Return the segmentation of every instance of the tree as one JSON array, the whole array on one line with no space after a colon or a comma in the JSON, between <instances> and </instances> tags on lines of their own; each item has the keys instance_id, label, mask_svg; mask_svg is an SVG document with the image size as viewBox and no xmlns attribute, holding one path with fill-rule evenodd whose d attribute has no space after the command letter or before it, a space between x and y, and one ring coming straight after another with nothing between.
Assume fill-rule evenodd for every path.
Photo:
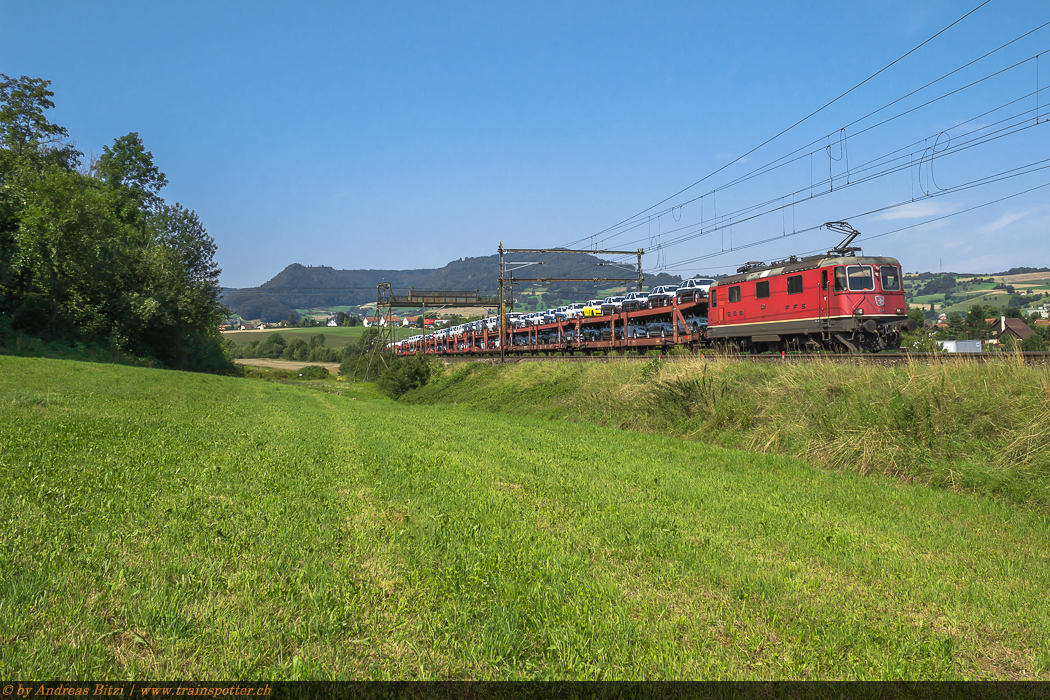
<instances>
[{"instance_id":1,"label":"tree","mask_svg":"<svg viewBox=\"0 0 1050 700\"><path fill-rule=\"evenodd\" d=\"M0 131L2 135L4 148L14 160L53 155L52 162L64 164L67 169L74 169L79 163L80 153L64 140L69 136L66 129L49 121L43 113L55 106L51 98L55 94L47 88L52 81L24 76L16 80L4 74L0 74Z\"/></svg>"},{"instance_id":2,"label":"tree","mask_svg":"<svg viewBox=\"0 0 1050 700\"><path fill-rule=\"evenodd\" d=\"M183 369L225 371L233 367L217 327L226 311L218 300L218 269L213 260L216 248L195 213L180 206L166 206L157 194L166 181L135 133L116 140L87 174L74 169L80 155L65 140L68 132L45 119L44 110L54 107L46 80L0 76L0 247L0 307L14 330L54 341L96 343Z\"/></svg>"},{"instance_id":3,"label":"tree","mask_svg":"<svg viewBox=\"0 0 1050 700\"><path fill-rule=\"evenodd\" d=\"M993 317L997 315L997 310L993 307L977 304L973 304L964 320L964 324L968 338L973 339L979 339L983 340L988 338L991 332L991 327L984 319Z\"/></svg>"},{"instance_id":4,"label":"tree","mask_svg":"<svg viewBox=\"0 0 1050 700\"><path fill-rule=\"evenodd\" d=\"M1045 350L1045 342L1041 336L1037 332L1024 339L1021 344L1021 350L1029 352L1041 352Z\"/></svg>"},{"instance_id":5,"label":"tree","mask_svg":"<svg viewBox=\"0 0 1050 700\"><path fill-rule=\"evenodd\" d=\"M257 348L257 357L276 358L280 357L283 353L286 346L286 342L283 336L278 333L272 333Z\"/></svg>"},{"instance_id":6,"label":"tree","mask_svg":"<svg viewBox=\"0 0 1050 700\"><path fill-rule=\"evenodd\" d=\"M948 316L948 325L947 329L944 333L942 339L953 340L964 339L966 334L962 315L958 312L951 312Z\"/></svg>"},{"instance_id":7,"label":"tree","mask_svg":"<svg viewBox=\"0 0 1050 700\"><path fill-rule=\"evenodd\" d=\"M137 210L152 210L158 207L161 201L158 193L167 183L165 174L161 172L154 163L152 153L146 150L137 132L132 132L115 140L113 147L103 146L103 152L94 167L95 172L102 181L126 195Z\"/></svg>"},{"instance_id":8,"label":"tree","mask_svg":"<svg viewBox=\"0 0 1050 700\"><path fill-rule=\"evenodd\" d=\"M1022 313L1020 308L1013 306L1009 306L1004 309L1001 315L1007 318L1013 318L1022 319L1023 317Z\"/></svg>"},{"instance_id":9,"label":"tree","mask_svg":"<svg viewBox=\"0 0 1050 700\"><path fill-rule=\"evenodd\" d=\"M219 300L219 269L212 258L216 250L215 242L207 233L196 214L177 203L173 206L159 203L155 211L136 218L134 228L143 225L144 243L132 251L135 273L114 303L121 334L137 353L155 357L167 365L187 369L208 370L222 365L218 351L222 342L217 327L227 312Z\"/></svg>"},{"instance_id":10,"label":"tree","mask_svg":"<svg viewBox=\"0 0 1050 700\"><path fill-rule=\"evenodd\" d=\"M383 371L378 382L378 388L392 398L397 399L408 391L426 385L437 370L436 363L431 355L421 354L416 354L405 357L394 357Z\"/></svg>"},{"instance_id":11,"label":"tree","mask_svg":"<svg viewBox=\"0 0 1050 700\"><path fill-rule=\"evenodd\" d=\"M926 322L925 315L921 308L913 307L908 309L907 316L911 319L915 320L917 330L922 331Z\"/></svg>"}]
</instances>

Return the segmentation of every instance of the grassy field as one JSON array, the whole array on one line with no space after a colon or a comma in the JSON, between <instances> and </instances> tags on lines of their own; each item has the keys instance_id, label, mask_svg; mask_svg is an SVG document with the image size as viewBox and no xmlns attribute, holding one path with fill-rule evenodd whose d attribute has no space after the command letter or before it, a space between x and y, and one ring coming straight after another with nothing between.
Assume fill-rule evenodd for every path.
<instances>
[{"instance_id":1,"label":"grassy field","mask_svg":"<svg viewBox=\"0 0 1050 700\"><path fill-rule=\"evenodd\" d=\"M290 341L295 338L302 338L307 341L313 336L321 334L325 335L326 341L326 347L338 347L350 340L360 337L367 329L361 326L353 327L325 327L303 328L277 328L261 330L239 331L226 331L222 334L224 339L231 339L240 344L245 344L255 340L264 341L271 333L278 333Z\"/></svg>"},{"instance_id":2,"label":"grassy field","mask_svg":"<svg viewBox=\"0 0 1050 700\"><path fill-rule=\"evenodd\" d=\"M516 417L452 407L399 405L374 395L369 386L321 383L305 386L72 362L0 357L0 473L4 481L0 545L0 668L8 677L86 679L505 678L1050 678L1050 530L1046 513L881 476L822 471L796 460L539 417Z\"/></svg>"},{"instance_id":3,"label":"grassy field","mask_svg":"<svg viewBox=\"0 0 1050 700\"><path fill-rule=\"evenodd\" d=\"M362 326L349 327L284 328L244 331L226 331L222 334L224 339L231 339L240 344L245 344L257 340L262 342L273 333L280 333L288 343L297 337L307 341L313 336L323 334L325 338L325 347L339 348L348 341L361 337L367 329ZM419 328L396 328L398 339L409 337L421 333Z\"/></svg>"},{"instance_id":4,"label":"grassy field","mask_svg":"<svg viewBox=\"0 0 1050 700\"><path fill-rule=\"evenodd\" d=\"M884 473L907 479L997 495L1050 508L1050 372L1046 366L1028 366L1008 355L993 363L907 363L892 368L828 362L760 364L684 356L649 363L627 362L567 364L524 363L500 367L483 363L447 367L444 376L402 400L417 403L459 404L487 411L594 423L610 427L668 435L745 450L799 456L829 469Z\"/></svg>"}]
</instances>

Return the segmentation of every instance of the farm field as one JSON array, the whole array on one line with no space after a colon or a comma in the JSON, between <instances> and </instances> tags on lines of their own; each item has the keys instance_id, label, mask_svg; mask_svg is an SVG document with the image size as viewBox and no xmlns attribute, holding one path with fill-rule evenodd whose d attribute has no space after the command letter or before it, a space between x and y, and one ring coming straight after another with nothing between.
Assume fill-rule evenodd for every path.
<instances>
[{"instance_id":1,"label":"farm field","mask_svg":"<svg viewBox=\"0 0 1050 700\"><path fill-rule=\"evenodd\" d=\"M340 327L287 328L271 328L260 330L224 331L222 335L224 339L231 339L240 344L245 344L255 340L264 341L271 333L279 333L289 342L295 338L301 338L308 341L310 337L321 334L325 335L326 340L325 347L338 347L348 341L362 336L366 330L363 326L347 327Z\"/></svg>"},{"instance_id":2,"label":"farm field","mask_svg":"<svg viewBox=\"0 0 1050 700\"><path fill-rule=\"evenodd\" d=\"M238 358L233 361L238 364L263 368L292 371L307 366L312 365L324 367L334 375L338 374L339 367L339 363L329 362L318 362L296 361L262 358Z\"/></svg>"},{"instance_id":3,"label":"farm field","mask_svg":"<svg viewBox=\"0 0 1050 700\"><path fill-rule=\"evenodd\" d=\"M324 327L302 328L281 328L258 330L234 331L224 331L222 335L224 339L231 339L240 344L246 344L252 341L264 341L271 333L278 333L283 336L288 343L298 337L308 342L312 336L324 334L325 338L325 347L338 348L349 341L361 337L367 329L361 325L353 327ZM415 335L421 332L419 328L404 328L398 327L397 332L398 339Z\"/></svg>"},{"instance_id":4,"label":"farm field","mask_svg":"<svg viewBox=\"0 0 1050 700\"><path fill-rule=\"evenodd\" d=\"M956 276L959 287L952 290L956 298L945 305L945 294L941 292L913 296L909 296L908 300L910 305L928 308L931 303L936 305L937 311L946 313L959 312L965 315L973 304L980 304L1004 309L1013 298L1010 293L1002 289L992 289L999 284L1010 285L1017 292L1027 292L1031 294L1044 294L1050 290L1050 273L1039 272L1000 276ZM911 292L923 285L915 275L905 275ZM1028 300L1020 297L1027 306L1035 307L1045 302L1045 298ZM993 282L972 283L974 279L993 279Z\"/></svg>"},{"instance_id":5,"label":"farm field","mask_svg":"<svg viewBox=\"0 0 1050 700\"><path fill-rule=\"evenodd\" d=\"M1001 278L1003 282L1016 286L1020 284L1021 286L1040 285L1045 286L1050 285L1050 273L1046 272L1036 272L1034 273L1025 273L1005 276Z\"/></svg>"},{"instance_id":6,"label":"farm field","mask_svg":"<svg viewBox=\"0 0 1050 700\"><path fill-rule=\"evenodd\" d=\"M402 405L377 396L367 384L319 388L108 365L0 356L0 472L7 487L0 502L4 531L0 541L0 662L11 677L276 679L315 678L895 678L1050 678L1050 530L1046 511L876 475L818 470L798 460L541 417L502 415L462 407Z\"/></svg>"}]
</instances>

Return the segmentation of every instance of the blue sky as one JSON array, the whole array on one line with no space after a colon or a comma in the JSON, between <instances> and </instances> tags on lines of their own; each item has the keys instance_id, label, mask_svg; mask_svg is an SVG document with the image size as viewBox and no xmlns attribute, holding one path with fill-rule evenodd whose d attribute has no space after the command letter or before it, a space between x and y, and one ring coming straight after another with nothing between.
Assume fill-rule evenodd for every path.
<instances>
[{"instance_id":1,"label":"blue sky","mask_svg":"<svg viewBox=\"0 0 1050 700\"><path fill-rule=\"evenodd\" d=\"M678 2L196 3L0 1L0 73L52 79L56 105L50 118L68 129L82 151L98 153L115 138L136 130L171 183L161 194L197 211L218 244L223 285L259 285L292 262L348 268L434 268L461 257L493 254L500 240L513 247L579 246L646 247L645 267L684 275L731 271L742 263L830 248L839 236L807 227L846 218L861 232L865 253L897 256L907 270L993 271L1021 265L1050 266L1050 187L964 211L1050 182L1050 168L965 190L966 183L1050 159L1050 123L1035 125L1037 90L1050 86L1050 53L862 134L861 129L1050 49L1049 26L854 126L845 125L1050 20L1046 0L995 0L851 94L758 151L670 201L628 230L596 235L721 168L890 63L980 4L972 2ZM862 183L864 164L898 149L919 163ZM758 178L716 191L733 179L808 144L799 160ZM1009 132L953 154L952 147L998 128Z\"/></svg>"}]
</instances>

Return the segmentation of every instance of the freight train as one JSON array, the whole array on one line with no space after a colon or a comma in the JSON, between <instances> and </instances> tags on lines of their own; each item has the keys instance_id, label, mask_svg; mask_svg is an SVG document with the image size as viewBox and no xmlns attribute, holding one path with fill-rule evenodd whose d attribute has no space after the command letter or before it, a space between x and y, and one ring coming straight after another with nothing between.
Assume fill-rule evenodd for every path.
<instances>
[{"instance_id":1,"label":"freight train","mask_svg":"<svg viewBox=\"0 0 1050 700\"><path fill-rule=\"evenodd\" d=\"M870 352L899 349L903 332L916 330L916 321L908 318L901 267L895 258L865 256L849 244L859 233L844 222L829 222L826 227L848 233L847 239L826 254L765 263L747 263L735 275L716 280L689 279L679 287L659 287L648 294L637 293L571 305L540 314L508 314L505 335L501 338L497 316L393 343L392 350L401 355L424 353L443 355L536 355L644 352L682 346L697 351L707 348L716 351L746 353L803 351Z\"/></svg>"}]
</instances>

